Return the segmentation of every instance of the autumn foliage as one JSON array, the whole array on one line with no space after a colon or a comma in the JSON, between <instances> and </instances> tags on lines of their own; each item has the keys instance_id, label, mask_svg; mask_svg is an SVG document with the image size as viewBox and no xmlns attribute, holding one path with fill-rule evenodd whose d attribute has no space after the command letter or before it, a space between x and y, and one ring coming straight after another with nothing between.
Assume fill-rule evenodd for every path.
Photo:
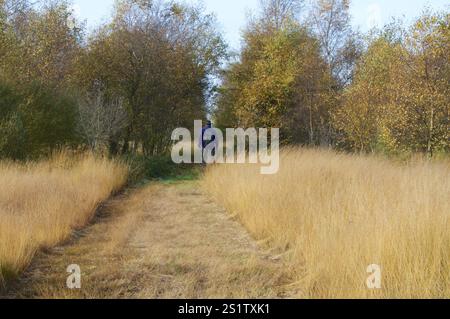
<instances>
[{"instance_id":1,"label":"autumn foliage","mask_svg":"<svg viewBox=\"0 0 450 319\"><path fill-rule=\"evenodd\" d=\"M373 30L366 36L351 30L349 12L349 1L318 1L310 10L309 17L306 21L298 19L293 11L282 11L296 0L266 1L261 15L250 21L243 37L243 47L239 60L231 64L224 74L224 81L218 101L217 120L220 126L274 126L282 128L283 142L314 146L324 146L360 152L382 152L392 154L400 154L420 152L432 155L449 151L449 137L448 133L450 73L449 68L450 14L425 12L409 29L398 23L393 23L380 30Z\"/></svg>"}]
</instances>

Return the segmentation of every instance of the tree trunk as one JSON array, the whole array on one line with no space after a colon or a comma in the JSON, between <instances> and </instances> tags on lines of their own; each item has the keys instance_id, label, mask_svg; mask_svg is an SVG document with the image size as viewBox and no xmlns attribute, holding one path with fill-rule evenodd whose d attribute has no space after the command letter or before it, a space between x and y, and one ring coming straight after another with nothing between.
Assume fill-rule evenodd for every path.
<instances>
[{"instance_id":1,"label":"tree trunk","mask_svg":"<svg viewBox=\"0 0 450 319\"><path fill-rule=\"evenodd\" d=\"M431 112L430 122L429 131L427 145L427 154L429 158L432 158L433 156L433 147L432 143L434 127L434 110L432 107Z\"/></svg>"},{"instance_id":2,"label":"tree trunk","mask_svg":"<svg viewBox=\"0 0 450 319\"><path fill-rule=\"evenodd\" d=\"M313 120L312 107L310 104L309 111L309 130L310 130L309 134L310 140L310 146L313 146L314 144L314 135Z\"/></svg>"}]
</instances>

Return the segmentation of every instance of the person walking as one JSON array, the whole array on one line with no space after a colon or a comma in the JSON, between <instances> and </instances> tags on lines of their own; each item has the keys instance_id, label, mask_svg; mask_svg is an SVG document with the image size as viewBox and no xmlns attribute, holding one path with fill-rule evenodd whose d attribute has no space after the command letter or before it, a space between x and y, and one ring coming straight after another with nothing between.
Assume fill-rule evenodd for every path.
<instances>
[{"instance_id":1,"label":"person walking","mask_svg":"<svg viewBox=\"0 0 450 319\"><path fill-rule=\"evenodd\" d=\"M202 152L203 158L203 164L206 164L206 160L205 156L204 151L207 146L211 144L215 144L215 146L211 155L215 157L215 147L217 147L217 142L215 133L208 133L208 137L206 133L213 129L212 127L212 123L209 119L206 124L202 129L200 136L199 146Z\"/></svg>"}]
</instances>

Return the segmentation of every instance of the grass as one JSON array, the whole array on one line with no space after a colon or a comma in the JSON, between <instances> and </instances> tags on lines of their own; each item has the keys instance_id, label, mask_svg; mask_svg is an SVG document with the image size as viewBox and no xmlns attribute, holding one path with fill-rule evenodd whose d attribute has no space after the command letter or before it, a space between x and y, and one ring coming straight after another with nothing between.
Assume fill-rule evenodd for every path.
<instances>
[{"instance_id":1,"label":"grass","mask_svg":"<svg viewBox=\"0 0 450 319\"><path fill-rule=\"evenodd\" d=\"M172 160L170 155L165 155L148 157L141 155L129 155L123 159L128 163L131 168L131 171L129 177L129 183L135 185L144 185L151 181L158 181L167 184L183 181L191 181L199 179L202 171L202 167L198 165L182 164L175 164Z\"/></svg>"},{"instance_id":2,"label":"grass","mask_svg":"<svg viewBox=\"0 0 450 319\"><path fill-rule=\"evenodd\" d=\"M0 286L7 280L16 276L27 267L37 251L55 246L68 238L74 230L80 229L90 221L99 205L115 192L124 186L127 180L128 169L126 165L113 161L96 157L92 155L72 156L62 153L54 156L51 160L38 163L31 163L21 164L4 162L0 164Z\"/></svg>"},{"instance_id":3,"label":"grass","mask_svg":"<svg viewBox=\"0 0 450 319\"><path fill-rule=\"evenodd\" d=\"M185 181L171 184L152 183L124 193L103 205L98 218L83 231L84 235L62 247L63 253L59 250L37 255L30 270L8 293L7 298L59 299L124 298L261 298L290 296L291 292L283 286L291 279L286 275L283 264L258 248L243 227L229 218L221 207L214 204L200 191L198 181ZM82 272L82 289L69 290L66 286L67 274L65 270L68 264L79 264Z\"/></svg>"},{"instance_id":4,"label":"grass","mask_svg":"<svg viewBox=\"0 0 450 319\"><path fill-rule=\"evenodd\" d=\"M203 181L204 188L242 222L255 238L265 241L270 247L284 250L300 298L450 298L450 166L448 162L431 162L424 160L415 160L403 164L376 157L338 154L330 151L286 149L281 153L281 168L277 175L259 175L259 165L219 165L210 167L206 172ZM370 264L378 264L382 270L382 288L373 290L367 288L366 281L369 275L366 271Z\"/></svg>"}]
</instances>

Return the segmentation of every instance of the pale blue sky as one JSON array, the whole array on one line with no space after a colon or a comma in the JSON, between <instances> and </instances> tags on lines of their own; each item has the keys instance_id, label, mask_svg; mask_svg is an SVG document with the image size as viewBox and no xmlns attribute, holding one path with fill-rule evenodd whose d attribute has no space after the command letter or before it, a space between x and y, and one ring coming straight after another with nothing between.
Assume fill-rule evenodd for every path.
<instances>
[{"instance_id":1,"label":"pale blue sky","mask_svg":"<svg viewBox=\"0 0 450 319\"><path fill-rule=\"evenodd\" d=\"M359 27L362 31L366 31L374 26L381 26L390 21L392 17L403 18L410 21L421 13L426 6L434 10L450 10L450 0L352 0L351 11L354 26ZM216 14L221 30L231 47L235 49L239 48L240 38L240 32L245 25L248 13L257 13L259 0L201 0L207 10ZM114 0L72 0L74 10L79 18L87 21L89 29L94 27L103 21L107 21L111 15ZM196 3L198 0L185 0L185 2Z\"/></svg>"}]
</instances>

